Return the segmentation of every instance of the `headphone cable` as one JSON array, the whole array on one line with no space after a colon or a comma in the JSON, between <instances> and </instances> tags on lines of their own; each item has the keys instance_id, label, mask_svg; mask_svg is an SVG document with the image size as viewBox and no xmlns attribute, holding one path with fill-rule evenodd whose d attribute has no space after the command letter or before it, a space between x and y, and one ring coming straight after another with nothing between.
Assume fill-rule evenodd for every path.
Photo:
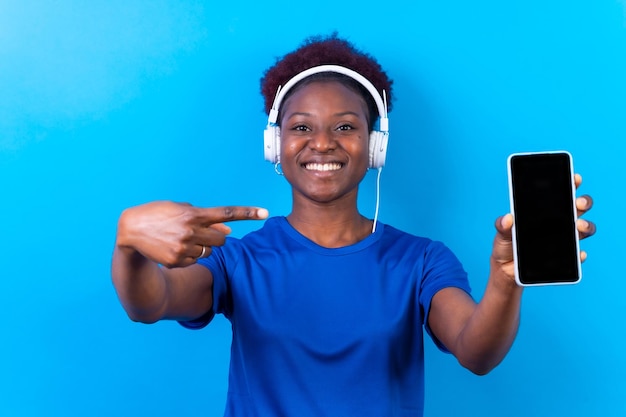
<instances>
[{"instance_id":1,"label":"headphone cable","mask_svg":"<svg viewBox=\"0 0 626 417\"><path fill-rule=\"evenodd\" d=\"M377 222L380 203L380 180L382 169L382 167L378 167L380 168L377 168L378 174L377 172L376 187L376 200L375 213L373 223L372 234L375 233L376 229Z\"/></svg>"}]
</instances>

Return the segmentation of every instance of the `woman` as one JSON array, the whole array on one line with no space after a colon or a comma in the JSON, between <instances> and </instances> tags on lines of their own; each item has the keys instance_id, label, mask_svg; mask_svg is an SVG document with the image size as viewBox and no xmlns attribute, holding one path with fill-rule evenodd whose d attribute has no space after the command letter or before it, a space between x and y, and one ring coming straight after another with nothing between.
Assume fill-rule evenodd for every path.
<instances>
[{"instance_id":1,"label":"woman","mask_svg":"<svg viewBox=\"0 0 626 417\"><path fill-rule=\"evenodd\" d=\"M357 190L368 168L379 168L384 162L387 133L387 108L391 103L391 81L372 57L357 50L351 44L334 36L308 39L300 48L282 58L261 80L269 121L265 134L266 158L279 165L292 190L293 209L288 216L268 218L262 228L240 239L228 238L227 220L267 219L267 210L255 207L200 208L169 202L154 202L125 210L120 219L112 266L113 280L121 301L131 319L148 323L166 319L178 320L187 328L202 328L219 312L232 322L233 338L226 416L272 415L299 416L422 416L424 398L423 329L427 331L441 350L452 353L464 367L478 374L486 374L502 360L512 344L518 328L522 290L514 281L511 235L512 215L497 219L488 285L479 304L471 297L467 276L457 258L441 243L414 236L361 215L357 208ZM582 238L594 233L595 225L581 220L578 225ZM592 207L592 200L586 196L576 200L580 215Z\"/></svg>"}]
</instances>

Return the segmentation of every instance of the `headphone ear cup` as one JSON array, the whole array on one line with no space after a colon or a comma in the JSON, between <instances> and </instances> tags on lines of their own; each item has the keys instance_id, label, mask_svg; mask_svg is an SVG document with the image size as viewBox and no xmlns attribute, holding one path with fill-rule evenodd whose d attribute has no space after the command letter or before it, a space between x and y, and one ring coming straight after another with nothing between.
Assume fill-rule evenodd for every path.
<instances>
[{"instance_id":1,"label":"headphone ear cup","mask_svg":"<svg viewBox=\"0 0 626 417\"><path fill-rule=\"evenodd\" d=\"M265 160L266 160L272 163L276 163L280 161L280 128L277 126L268 126L264 131L264 150Z\"/></svg>"},{"instance_id":2,"label":"headphone ear cup","mask_svg":"<svg viewBox=\"0 0 626 417\"><path fill-rule=\"evenodd\" d=\"M374 169L381 168L385 163L387 148L389 132L372 131L370 135L369 144L369 167Z\"/></svg>"}]
</instances>

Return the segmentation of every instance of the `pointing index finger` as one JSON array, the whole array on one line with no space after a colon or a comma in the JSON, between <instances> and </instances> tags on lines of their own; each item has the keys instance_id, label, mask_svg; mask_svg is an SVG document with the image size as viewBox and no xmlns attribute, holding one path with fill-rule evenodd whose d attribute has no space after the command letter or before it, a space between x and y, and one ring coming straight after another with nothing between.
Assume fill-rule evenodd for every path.
<instances>
[{"instance_id":1,"label":"pointing index finger","mask_svg":"<svg viewBox=\"0 0 626 417\"><path fill-rule=\"evenodd\" d=\"M268 217L268 210L264 208L248 206L222 206L224 207L204 208L198 208L198 217L202 223L209 225L212 224L240 220L261 220Z\"/></svg>"}]
</instances>

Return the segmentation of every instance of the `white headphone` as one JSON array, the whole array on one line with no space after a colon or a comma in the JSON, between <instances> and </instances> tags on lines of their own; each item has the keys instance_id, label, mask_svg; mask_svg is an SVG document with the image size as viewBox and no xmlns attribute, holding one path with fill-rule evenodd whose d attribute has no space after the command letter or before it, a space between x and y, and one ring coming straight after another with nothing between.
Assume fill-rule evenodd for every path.
<instances>
[{"instance_id":1,"label":"white headphone","mask_svg":"<svg viewBox=\"0 0 626 417\"><path fill-rule=\"evenodd\" d=\"M387 107L386 94L384 90L382 97L370 81L357 72L341 66L333 65L321 65L306 70L298 74L288 81L282 88L279 86L274 102L268 116L268 122L264 134L264 147L265 159L270 162L275 163L280 162L280 128L276 123L280 106L283 99L289 90L297 83L303 79L314 74L325 72L333 72L342 74L348 76L363 85L370 93L377 105L379 116L379 130L374 130L370 133L369 142L369 168L381 168L385 162L389 132L388 127Z\"/></svg>"}]
</instances>

